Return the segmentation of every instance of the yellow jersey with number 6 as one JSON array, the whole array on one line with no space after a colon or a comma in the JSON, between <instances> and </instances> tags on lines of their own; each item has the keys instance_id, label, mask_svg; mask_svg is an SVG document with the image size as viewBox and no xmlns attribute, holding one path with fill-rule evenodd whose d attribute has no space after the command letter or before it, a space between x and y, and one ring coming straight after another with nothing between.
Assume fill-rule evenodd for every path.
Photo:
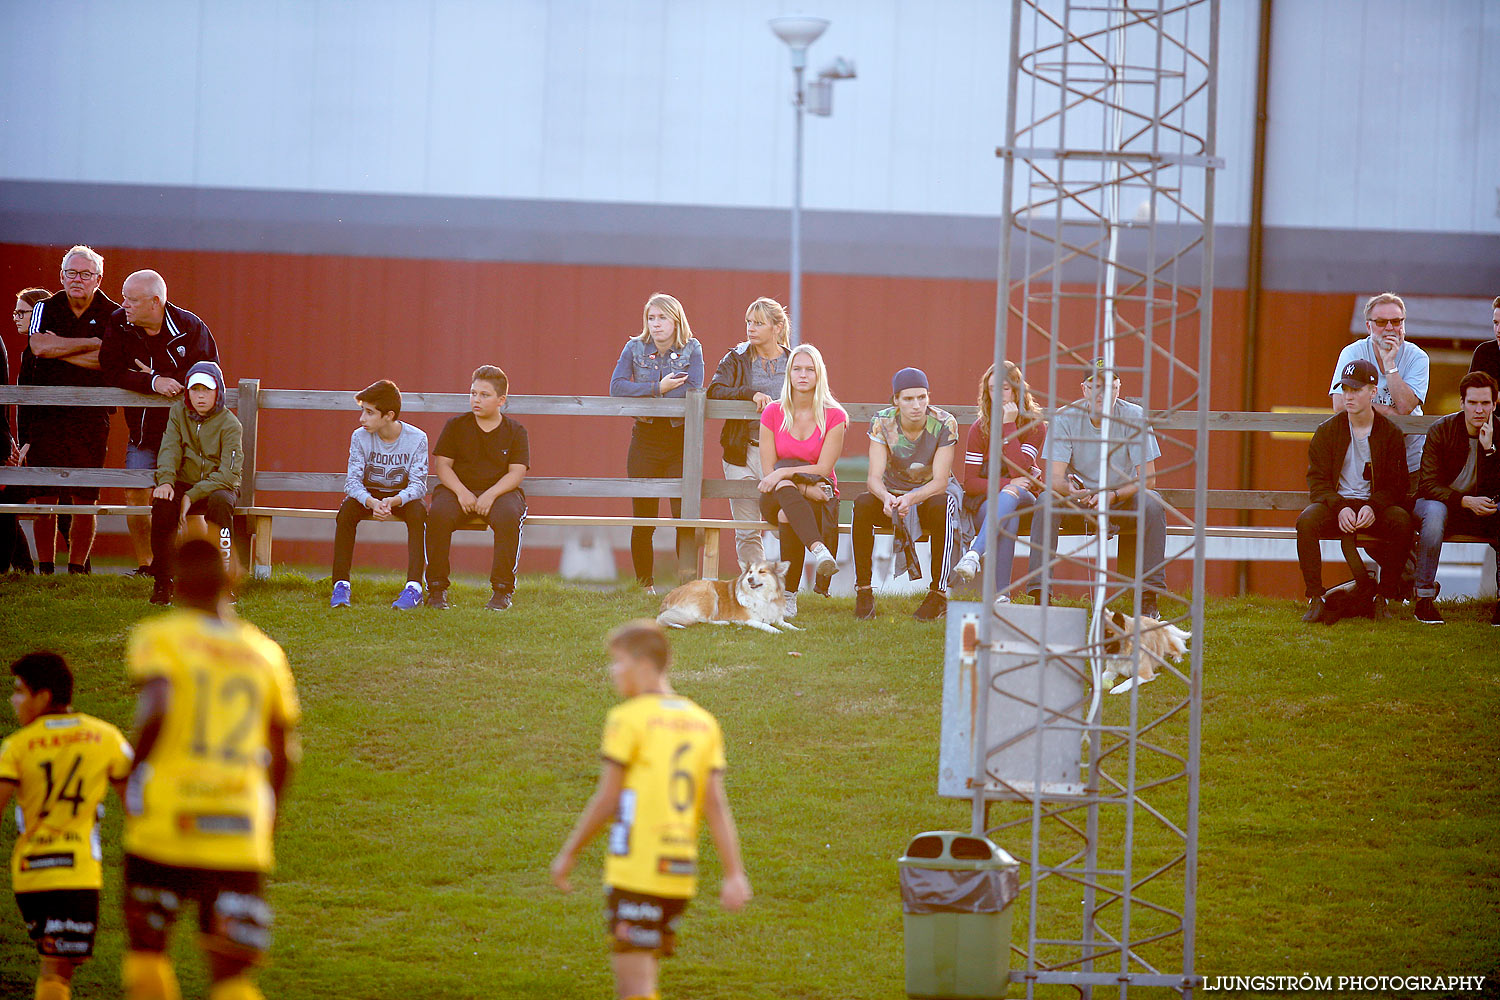
<instances>
[{"instance_id":1,"label":"yellow jersey with number 6","mask_svg":"<svg viewBox=\"0 0 1500 1000\"><path fill-rule=\"evenodd\" d=\"M699 825L708 776L725 768L721 730L713 716L686 697L652 694L635 697L608 712L601 748L603 757L625 768L624 784L614 823L610 826L603 882L610 887L666 898L690 898L696 891Z\"/></svg>"},{"instance_id":2,"label":"yellow jersey with number 6","mask_svg":"<svg viewBox=\"0 0 1500 1000\"><path fill-rule=\"evenodd\" d=\"M199 611L182 610L139 624L131 635L126 662L131 678L141 685L160 677L170 685L170 697L157 741L136 767L127 790L124 847L126 852L163 864L211 869L270 872L273 864L272 834L276 805L268 777L268 734L273 719L290 732L300 715L291 671L283 650L251 624L236 619L222 620Z\"/></svg>"},{"instance_id":3,"label":"yellow jersey with number 6","mask_svg":"<svg viewBox=\"0 0 1500 1000\"><path fill-rule=\"evenodd\" d=\"M132 761L130 744L115 726L83 713L44 714L0 742L0 780L15 784L18 833L11 859L13 890L19 892L102 888L102 856L98 825L111 782L125 779Z\"/></svg>"}]
</instances>

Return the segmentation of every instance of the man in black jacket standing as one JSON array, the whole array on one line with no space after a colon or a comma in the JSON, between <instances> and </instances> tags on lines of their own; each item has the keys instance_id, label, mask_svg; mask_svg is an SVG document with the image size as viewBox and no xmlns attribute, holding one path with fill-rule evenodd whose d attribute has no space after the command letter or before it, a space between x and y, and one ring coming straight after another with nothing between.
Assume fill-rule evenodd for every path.
<instances>
[{"instance_id":1,"label":"man in black jacket standing","mask_svg":"<svg viewBox=\"0 0 1500 1000\"><path fill-rule=\"evenodd\" d=\"M1500 557L1500 519L1495 498L1500 494L1500 460L1496 448L1494 409L1498 391L1496 380L1484 371L1470 371L1458 383L1463 409L1435 421L1429 428L1423 454L1415 511L1420 525L1417 546L1415 619L1426 624L1442 624L1444 620L1435 606L1437 566L1445 534L1471 534L1486 538ZM1500 626L1500 602L1497 606L1490 624ZM1497 586L1500 586L1500 567L1497 567Z\"/></svg>"},{"instance_id":2,"label":"man in black jacket standing","mask_svg":"<svg viewBox=\"0 0 1500 1000\"><path fill-rule=\"evenodd\" d=\"M117 305L100 290L105 260L91 248L80 244L69 249L62 260L62 290L41 302L33 311L27 347L21 358L19 384L65 387L101 387L109 385L100 370L99 354L103 330ZM104 465L112 407L80 405L32 405L17 408L18 440L27 451L25 464L37 468L99 469ZM70 574L86 573L96 529L94 513L73 515L66 560ZM32 501L52 501L62 504L96 504L98 486L32 486L25 489ZM35 525L38 572L50 575L54 569L55 516L39 518Z\"/></svg>"},{"instance_id":3,"label":"man in black jacket standing","mask_svg":"<svg viewBox=\"0 0 1500 1000\"><path fill-rule=\"evenodd\" d=\"M187 370L198 361L218 361L217 346L206 324L194 314L168 302L165 280L154 270L140 270L127 277L122 286L122 306L109 317L100 351L100 366L111 385L172 400L183 394ZM126 456L126 469L157 469L157 454L167 423L170 407L124 407L124 414L129 434ZM132 515L126 519L138 561L137 575L146 575L151 560L150 517ZM125 490L128 504L145 506L151 505L150 487Z\"/></svg>"},{"instance_id":4,"label":"man in black jacket standing","mask_svg":"<svg viewBox=\"0 0 1500 1000\"><path fill-rule=\"evenodd\" d=\"M1301 513L1296 526L1298 557L1309 603L1303 622L1320 621L1324 610L1320 538L1363 533L1379 539L1369 547L1380 568L1379 594L1375 601L1376 618L1389 618L1388 599L1400 599L1402 567L1411 544L1412 518L1406 507L1409 482L1402 431L1373 408L1379 375L1371 362L1360 359L1347 362L1340 373L1344 410L1318 426L1309 449L1308 484L1311 504Z\"/></svg>"}]
</instances>

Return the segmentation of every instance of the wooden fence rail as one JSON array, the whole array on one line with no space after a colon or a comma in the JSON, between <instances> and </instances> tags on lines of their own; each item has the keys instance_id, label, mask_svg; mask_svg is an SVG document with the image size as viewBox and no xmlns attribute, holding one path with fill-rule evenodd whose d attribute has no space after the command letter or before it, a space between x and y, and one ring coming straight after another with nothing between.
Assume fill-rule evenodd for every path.
<instances>
[{"instance_id":1,"label":"wooden fence rail","mask_svg":"<svg viewBox=\"0 0 1500 1000\"><path fill-rule=\"evenodd\" d=\"M755 406L750 402L708 399L701 389L681 399L520 395L509 395L505 412L516 415L562 415L610 418L681 417L685 425L683 476L679 479L638 479L611 477L527 477L527 496L585 498L667 497L683 499L682 520L702 524L702 502L714 499L750 499L758 495L754 484L705 477L706 428L709 420L757 418ZM269 536L271 517L294 516L298 508L261 508L256 495L266 491L342 494L344 473L261 471L258 456L263 411L354 411L354 390L278 389L262 388L258 379L244 379L226 392L226 403L237 412L244 429L245 462L239 509ZM171 400L121 389L26 386L0 386L0 405L170 406ZM154 479L151 470L0 467L0 485L60 485L126 488L150 487ZM1330 414L1217 411L1208 414L1208 430L1228 433L1311 432ZM1211 509L1235 511L1296 511L1306 506L1306 491L1208 490L1207 504ZM403 413L467 413L471 401L466 393L402 392ZM1187 434L1197 428L1197 413L1180 411L1151 414L1153 429ZM852 423L866 423L888 403L844 403ZM1171 506L1190 510L1195 500L1191 489L1162 488L1158 491ZM623 526L641 524L664 526L677 523L674 519L620 517L597 520ZM1409 433L1424 430L1436 417L1397 417L1396 424ZM978 419L975 405L943 406L963 425ZM121 512L120 504L73 507ZM0 504L0 511L27 509L14 504ZM269 537L255 550L269 552ZM48 510L70 510L68 505L49 505ZM309 510L306 516L332 516L320 512Z\"/></svg>"}]
</instances>

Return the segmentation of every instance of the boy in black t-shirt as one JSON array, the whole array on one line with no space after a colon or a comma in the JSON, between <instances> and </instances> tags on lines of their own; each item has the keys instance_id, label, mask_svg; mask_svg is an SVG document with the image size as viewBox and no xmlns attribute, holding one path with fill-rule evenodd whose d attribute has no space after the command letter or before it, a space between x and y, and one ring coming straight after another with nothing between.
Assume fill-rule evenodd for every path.
<instances>
[{"instance_id":1,"label":"boy in black t-shirt","mask_svg":"<svg viewBox=\"0 0 1500 1000\"><path fill-rule=\"evenodd\" d=\"M428 591L426 607L448 609L450 538L457 525L476 517L488 523L496 535L490 578L493 591L486 610L504 610L511 605L527 498L521 488L529 463L529 447L526 429L502 413L508 391L508 378L501 368L484 364L474 371L471 382L471 412L450 419L440 434L433 456L433 470L441 484L434 491L428 522Z\"/></svg>"}]
</instances>

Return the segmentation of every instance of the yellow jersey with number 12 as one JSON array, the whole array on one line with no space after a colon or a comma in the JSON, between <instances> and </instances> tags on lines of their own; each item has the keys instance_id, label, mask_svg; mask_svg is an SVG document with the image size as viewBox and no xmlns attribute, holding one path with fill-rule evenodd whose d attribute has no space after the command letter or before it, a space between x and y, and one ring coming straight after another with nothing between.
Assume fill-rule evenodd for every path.
<instances>
[{"instance_id":1,"label":"yellow jersey with number 12","mask_svg":"<svg viewBox=\"0 0 1500 1000\"><path fill-rule=\"evenodd\" d=\"M139 624L130 637L126 663L132 679L142 684L160 677L170 685L169 704L156 742L136 768L127 791L124 842L126 852L163 864L210 869L269 872L273 864L272 833L276 806L268 777L268 732L273 719L289 731L298 721L299 708L291 672L283 650L254 626L237 619L222 620L195 610L180 610Z\"/></svg>"},{"instance_id":2,"label":"yellow jersey with number 12","mask_svg":"<svg viewBox=\"0 0 1500 1000\"><path fill-rule=\"evenodd\" d=\"M18 835L11 858L13 890L19 892L102 888L102 856L98 825L111 782L123 780L131 770L131 746L115 726L83 713L44 714L0 742L0 779L15 784Z\"/></svg>"},{"instance_id":3,"label":"yellow jersey with number 12","mask_svg":"<svg viewBox=\"0 0 1500 1000\"><path fill-rule=\"evenodd\" d=\"M625 768L624 784L614 823L610 826L604 884L623 890L667 898L690 898L696 891L698 830L708 776L725 767L721 730L713 716L690 700L681 696L652 694L635 697L608 712L601 748L601 755Z\"/></svg>"}]
</instances>

